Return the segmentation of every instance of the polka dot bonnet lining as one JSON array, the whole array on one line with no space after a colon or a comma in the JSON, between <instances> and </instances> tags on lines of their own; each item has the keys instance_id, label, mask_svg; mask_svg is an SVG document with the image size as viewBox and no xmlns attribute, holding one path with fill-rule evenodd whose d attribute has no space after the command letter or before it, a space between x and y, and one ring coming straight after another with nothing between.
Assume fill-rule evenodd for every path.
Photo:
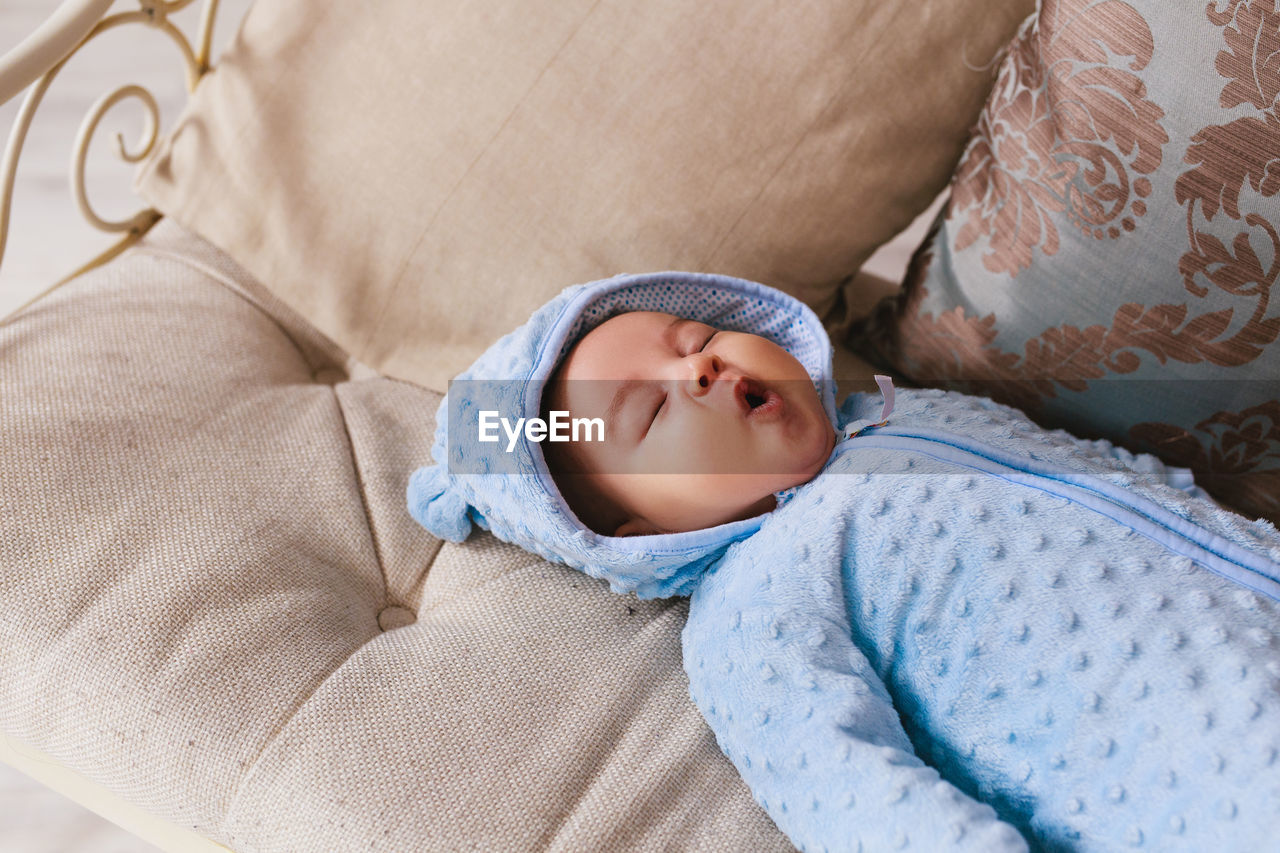
<instances>
[{"instance_id":1,"label":"polka dot bonnet lining","mask_svg":"<svg viewBox=\"0 0 1280 853\"><path fill-rule=\"evenodd\" d=\"M635 311L658 311L702 322L719 329L759 334L779 344L804 365L829 411L835 405L829 380L831 352L830 342L816 315L800 301L776 289L745 280L716 275L687 273L665 273L639 276L624 276L614 280L618 286L592 291L594 295L574 310L572 302L557 325L568 324L566 329L552 331L544 343L546 347L532 376L536 380L545 380L577 341L592 329L615 315ZM541 388L530 402L535 413ZM556 356L548 362L545 355L552 350Z\"/></svg>"}]
</instances>

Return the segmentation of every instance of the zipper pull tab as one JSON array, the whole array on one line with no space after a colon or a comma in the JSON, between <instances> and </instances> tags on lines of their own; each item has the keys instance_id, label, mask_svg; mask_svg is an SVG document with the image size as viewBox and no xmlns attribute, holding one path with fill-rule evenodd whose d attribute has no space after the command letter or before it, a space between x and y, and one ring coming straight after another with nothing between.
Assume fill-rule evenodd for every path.
<instances>
[{"instance_id":1,"label":"zipper pull tab","mask_svg":"<svg viewBox=\"0 0 1280 853\"><path fill-rule=\"evenodd\" d=\"M889 417L893 410L895 398L895 390L892 379L885 375L875 375L874 379L881 392L883 400L879 421L873 422L866 419L860 419L847 425L844 431L844 438L851 438L867 430L878 428L887 425Z\"/></svg>"}]
</instances>

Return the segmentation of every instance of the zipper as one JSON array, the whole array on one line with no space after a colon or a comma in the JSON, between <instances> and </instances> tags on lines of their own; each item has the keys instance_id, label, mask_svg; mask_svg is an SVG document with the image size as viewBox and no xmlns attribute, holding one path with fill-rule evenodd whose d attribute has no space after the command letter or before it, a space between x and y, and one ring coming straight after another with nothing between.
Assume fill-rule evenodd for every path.
<instances>
[{"instance_id":1,"label":"zipper","mask_svg":"<svg viewBox=\"0 0 1280 853\"><path fill-rule=\"evenodd\" d=\"M906 450L1063 498L1098 513L1243 586L1280 602L1280 565L1186 519L1155 502L1097 476L1073 470L1032 457L1012 453L960 434L941 430L887 428L887 411L878 423L855 424L846 429L846 437L836 444L835 454L859 450Z\"/></svg>"}]
</instances>

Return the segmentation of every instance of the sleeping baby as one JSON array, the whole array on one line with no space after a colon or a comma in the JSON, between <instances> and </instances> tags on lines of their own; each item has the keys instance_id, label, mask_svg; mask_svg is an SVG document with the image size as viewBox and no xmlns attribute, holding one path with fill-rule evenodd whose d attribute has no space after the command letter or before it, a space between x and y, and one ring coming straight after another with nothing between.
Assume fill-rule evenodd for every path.
<instances>
[{"instance_id":1,"label":"sleeping baby","mask_svg":"<svg viewBox=\"0 0 1280 853\"><path fill-rule=\"evenodd\" d=\"M836 409L829 340L816 316L797 300L765 286L721 276L662 272L570 287L453 381L438 414L434 465L414 472L408 490L409 511L435 535L461 542L474 526L643 597L691 596L682 649L694 701L759 803L797 846L806 850L1262 850L1272 845L1280 818L1280 615L1280 535L1272 525L1224 511L1196 490L1188 473L1111 446L1041 429L1016 410L957 392L900 389L878 376L881 394L854 394Z\"/></svg>"}]
</instances>

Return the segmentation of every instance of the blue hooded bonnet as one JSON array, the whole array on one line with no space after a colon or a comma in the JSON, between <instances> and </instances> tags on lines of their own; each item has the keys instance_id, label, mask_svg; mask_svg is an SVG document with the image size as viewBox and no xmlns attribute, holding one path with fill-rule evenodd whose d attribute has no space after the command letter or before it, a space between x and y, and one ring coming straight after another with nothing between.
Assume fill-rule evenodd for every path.
<instances>
[{"instance_id":1,"label":"blue hooded bonnet","mask_svg":"<svg viewBox=\"0 0 1280 853\"><path fill-rule=\"evenodd\" d=\"M631 311L661 311L727 330L761 334L783 347L807 369L833 426L836 420L831 343L818 317L802 302L769 286L731 277L681 272L621 276L567 288L533 314L529 321L493 344L472 366L453 380L438 409L432 454L436 463L413 472L407 490L408 509L414 518L436 536L455 542L466 540L474 524L533 553L608 581L614 590L651 598L690 594L701 574L729 545L756 532L763 519L756 517L689 532L619 537L598 534L579 521L561 495L547 467L539 442L527 441L481 440L481 412L494 412L510 420L539 417L543 387L567 351L591 329L615 315Z\"/></svg>"}]
</instances>

